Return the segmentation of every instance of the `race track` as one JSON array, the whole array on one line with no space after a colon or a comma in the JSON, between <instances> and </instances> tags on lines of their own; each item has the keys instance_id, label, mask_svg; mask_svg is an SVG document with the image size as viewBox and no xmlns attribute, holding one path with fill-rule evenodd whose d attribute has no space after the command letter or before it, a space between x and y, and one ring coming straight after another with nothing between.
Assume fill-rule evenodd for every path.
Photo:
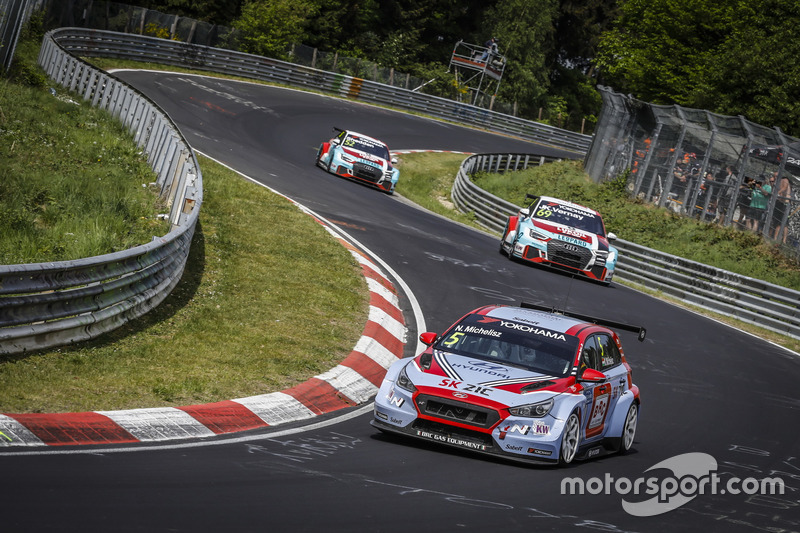
<instances>
[{"instance_id":1,"label":"race track","mask_svg":"<svg viewBox=\"0 0 800 533\"><path fill-rule=\"evenodd\" d=\"M640 345L633 333L619 332L643 400L640 423L633 453L580 463L565 469L530 467L382 435L370 426L371 409L367 406L306 422L197 443L170 443L163 446L11 451L0 455L4 486L0 518L7 531L411 531L555 531L590 530L611 532L800 531L800 356L617 284L607 287L513 262L498 253L498 239L440 218L393 197L328 174L313 165L317 148L336 125L385 140L393 151L419 149L470 152L534 152L573 158L574 154L509 138L338 99L286 89L180 74L127 71L117 74L159 103L172 116L194 148L303 204L355 238L392 267L418 300L428 331L441 331L469 310L485 303L540 303L645 326L649 337ZM616 492L576 495L560 494L563 478L631 480L653 475L645 471L660 462L693 451L713 456L721 479L780 477L786 484L785 495L702 494L659 516L637 517L622 509L622 500L645 500ZM408 298L402 299L407 325L414 326ZM412 354L418 332L410 329L406 355ZM608 228L624 239L626 228Z\"/></svg>"}]
</instances>

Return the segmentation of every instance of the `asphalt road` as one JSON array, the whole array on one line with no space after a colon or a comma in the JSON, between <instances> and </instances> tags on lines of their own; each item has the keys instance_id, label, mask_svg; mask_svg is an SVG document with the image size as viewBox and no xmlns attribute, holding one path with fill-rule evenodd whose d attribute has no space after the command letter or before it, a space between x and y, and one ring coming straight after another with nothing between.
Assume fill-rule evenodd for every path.
<instances>
[{"instance_id":1,"label":"asphalt road","mask_svg":"<svg viewBox=\"0 0 800 533\"><path fill-rule=\"evenodd\" d=\"M31 450L0 454L4 491L0 501L0 523L10 531L411 531L570 531L800 531L800 357L751 336L615 284L605 287L558 273L512 262L498 253L497 239L422 211L399 199L328 174L313 165L317 147L334 126L356 130L385 140L392 150L424 149L472 152L539 152L575 156L551 148L351 102L290 90L179 74L128 72L118 74L165 107L195 149L289 196L343 229L392 267L420 303L427 331L441 331L471 308L488 303L537 302L647 327L648 339L639 344L632 333L620 332L625 352L643 396L640 423L633 453L575 464L565 469L530 467L382 435L369 425L369 406L310 422L203 442L131 447ZM606 483L609 493L574 495L560 493L564 478L634 480L658 475L647 470L662 461L691 451L712 455L721 479L780 477L787 486L783 495L701 493L673 511L651 517L636 517L623 510L622 500L643 500L623 493L625 484ZM624 238L625 228L608 228Z\"/></svg>"}]
</instances>

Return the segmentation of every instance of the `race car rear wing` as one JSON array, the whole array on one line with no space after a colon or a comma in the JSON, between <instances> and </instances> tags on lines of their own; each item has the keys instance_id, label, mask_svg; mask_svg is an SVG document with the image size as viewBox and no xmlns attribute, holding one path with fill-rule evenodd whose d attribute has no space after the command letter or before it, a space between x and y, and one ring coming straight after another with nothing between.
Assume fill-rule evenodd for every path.
<instances>
[{"instance_id":1,"label":"race car rear wing","mask_svg":"<svg viewBox=\"0 0 800 533\"><path fill-rule=\"evenodd\" d=\"M550 307L526 302L522 301L520 307L553 313L571 317L615 329L620 329L637 333L637 339L641 342L645 341L646 333L646 329L641 326L632 325L620 322L604 319L567 311L559 310L554 307Z\"/></svg>"}]
</instances>

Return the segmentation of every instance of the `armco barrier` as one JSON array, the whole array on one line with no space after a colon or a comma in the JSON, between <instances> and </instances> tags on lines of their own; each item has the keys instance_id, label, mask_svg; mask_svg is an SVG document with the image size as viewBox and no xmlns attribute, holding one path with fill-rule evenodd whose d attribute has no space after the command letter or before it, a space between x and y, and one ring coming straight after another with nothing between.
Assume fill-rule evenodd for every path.
<instances>
[{"instance_id":1,"label":"armco barrier","mask_svg":"<svg viewBox=\"0 0 800 533\"><path fill-rule=\"evenodd\" d=\"M84 57L106 57L144 61L203 70L330 93L355 100L387 106L506 134L572 151L582 157L588 150L591 140L589 136L487 110L479 107L392 86L259 56L228 50L139 35L78 28L64 28L58 42L67 50Z\"/></svg>"},{"instance_id":2,"label":"armco barrier","mask_svg":"<svg viewBox=\"0 0 800 533\"><path fill-rule=\"evenodd\" d=\"M613 244L621 251L614 277L636 283L650 289L657 290L687 303L795 338L800 340L800 292L647 248L618 238ZM518 213L520 207L495 196L475 185L469 176L477 172L502 172L518 170L551 161L537 155L505 154L477 154L469 157L462 163L451 191L453 201L461 211L474 213L478 221L487 228L500 233L504 230L507 217Z\"/></svg>"},{"instance_id":3,"label":"armco barrier","mask_svg":"<svg viewBox=\"0 0 800 533\"><path fill-rule=\"evenodd\" d=\"M184 269L202 201L202 179L196 157L175 125L154 103L123 82L70 55L61 45L61 39L70 36L70 29L50 31L44 38L38 62L55 82L79 94L94 105L107 110L127 127L138 145L148 156L148 162L156 173L162 196L170 207L171 230L162 237L155 237L150 243L107 255L71 261L15 265L0 265L0 353L7 354L50 348L93 338L116 328L154 308L168 295L180 279Z\"/></svg>"}]
</instances>

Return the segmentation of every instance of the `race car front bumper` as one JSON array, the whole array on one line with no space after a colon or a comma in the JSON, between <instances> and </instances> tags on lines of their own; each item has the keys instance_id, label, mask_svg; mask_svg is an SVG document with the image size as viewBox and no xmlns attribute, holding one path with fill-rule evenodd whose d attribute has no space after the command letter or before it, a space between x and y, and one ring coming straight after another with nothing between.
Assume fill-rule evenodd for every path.
<instances>
[{"instance_id":1,"label":"race car front bumper","mask_svg":"<svg viewBox=\"0 0 800 533\"><path fill-rule=\"evenodd\" d=\"M419 404L411 393L397 386L392 382L384 382L375 400L373 426L381 430L439 443L458 448L518 461L540 464L553 464L558 462L561 438L564 422L549 415L539 419L524 418L511 416L501 419L499 414L490 422L489 427L471 429L453 424L443 418L435 416L428 412L422 415L415 406Z\"/></svg>"}]
</instances>

